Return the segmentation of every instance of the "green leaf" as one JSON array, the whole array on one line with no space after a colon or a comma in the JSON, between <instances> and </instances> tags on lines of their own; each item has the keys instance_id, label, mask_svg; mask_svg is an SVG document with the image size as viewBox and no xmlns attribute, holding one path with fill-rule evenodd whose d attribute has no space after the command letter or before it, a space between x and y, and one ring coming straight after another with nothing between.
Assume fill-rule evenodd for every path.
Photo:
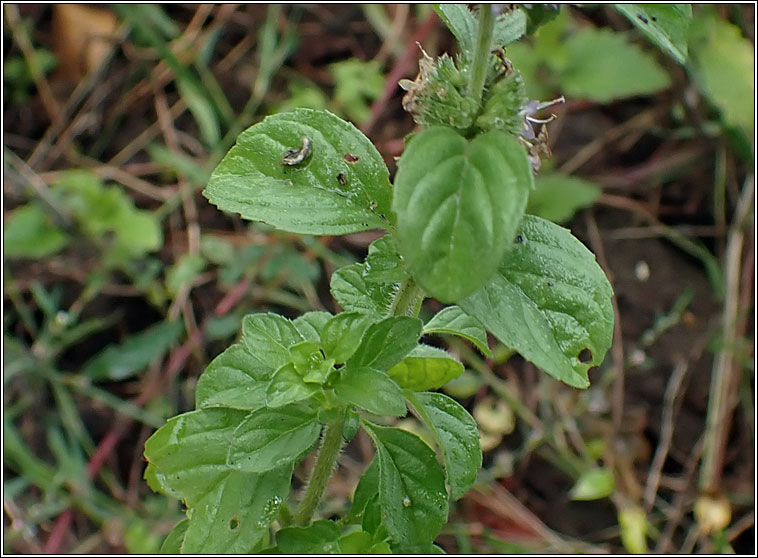
<instances>
[{"instance_id":1,"label":"green leaf","mask_svg":"<svg viewBox=\"0 0 758 558\"><path fill-rule=\"evenodd\" d=\"M247 554L253 552L257 546L266 540L270 527L289 492L292 474L292 464L261 474L238 472L228 472L197 505L188 510L189 524L181 549L182 554Z\"/></svg>"},{"instance_id":2,"label":"green leaf","mask_svg":"<svg viewBox=\"0 0 758 558\"><path fill-rule=\"evenodd\" d=\"M499 271L486 286L459 303L463 310L479 319L498 339L552 376L570 385L583 388L589 385L587 370L601 363L612 341L614 315L611 300L613 292L604 273L589 250L566 229L537 217L524 216L514 245L503 260Z\"/></svg>"},{"instance_id":3,"label":"green leaf","mask_svg":"<svg viewBox=\"0 0 758 558\"><path fill-rule=\"evenodd\" d=\"M333 317L331 313L323 311L312 311L304 314L295 319L293 322L295 326L304 339L318 343L321 339L321 332L325 324Z\"/></svg>"},{"instance_id":4,"label":"green leaf","mask_svg":"<svg viewBox=\"0 0 758 558\"><path fill-rule=\"evenodd\" d=\"M123 534L123 544L128 554L138 554L154 556L160 552L162 537L153 531L153 523L150 518L135 517L129 513L126 528Z\"/></svg>"},{"instance_id":5,"label":"green leaf","mask_svg":"<svg viewBox=\"0 0 758 558\"><path fill-rule=\"evenodd\" d=\"M611 495L615 489L615 482L613 473L609 468L600 467L586 470L580 476L575 485L571 488L570 495L572 500L580 500L585 501L601 499Z\"/></svg>"},{"instance_id":6,"label":"green leaf","mask_svg":"<svg viewBox=\"0 0 758 558\"><path fill-rule=\"evenodd\" d=\"M239 213L244 218L266 222L282 230L305 234L343 234L385 227L387 222L381 216L391 217L389 172L381 156L371 142L351 124L328 112L308 109L298 109L291 112L270 116L242 133L234 146L214 171L204 192L209 201L223 210ZM293 165L281 164L286 151L301 149L304 137L310 139L311 153L302 163Z\"/></svg>"},{"instance_id":7,"label":"green leaf","mask_svg":"<svg viewBox=\"0 0 758 558\"><path fill-rule=\"evenodd\" d=\"M406 316L395 316L386 318L370 326L363 336L360 344L348 363L353 368L370 367L376 370L387 371L404 358L416 345L421 335L422 323L419 319Z\"/></svg>"},{"instance_id":8,"label":"green leaf","mask_svg":"<svg viewBox=\"0 0 758 558\"><path fill-rule=\"evenodd\" d=\"M210 262L220 266L224 266L233 264L237 258L237 251L233 243L221 236L207 233L201 235L201 242L200 251L203 257Z\"/></svg>"},{"instance_id":9,"label":"green leaf","mask_svg":"<svg viewBox=\"0 0 758 558\"><path fill-rule=\"evenodd\" d=\"M478 21L465 4L434 4L434 8L440 18L455 36L460 46L461 51L472 53L474 48L478 27Z\"/></svg>"},{"instance_id":10,"label":"green leaf","mask_svg":"<svg viewBox=\"0 0 758 558\"><path fill-rule=\"evenodd\" d=\"M374 543L372 534L365 531L355 531L343 536L338 540L339 550L341 554L353 555L364 554L391 554L391 550L386 542Z\"/></svg>"},{"instance_id":11,"label":"green leaf","mask_svg":"<svg viewBox=\"0 0 758 558\"><path fill-rule=\"evenodd\" d=\"M360 416L354 409L347 409L343 429L343 439L347 442L351 441L352 439L357 433L360 427Z\"/></svg>"},{"instance_id":12,"label":"green leaf","mask_svg":"<svg viewBox=\"0 0 758 558\"><path fill-rule=\"evenodd\" d=\"M413 137L398 163L393 205L398 217L397 236L400 251L418 283L432 296L444 302L455 302L481 287L494 273L507 245L514 235L533 184L532 172L524 149L517 139L503 132L494 130L468 141L450 128L434 127L425 130Z\"/></svg>"},{"instance_id":13,"label":"green leaf","mask_svg":"<svg viewBox=\"0 0 758 558\"><path fill-rule=\"evenodd\" d=\"M426 543L398 544L391 545L391 550L393 554L404 555L414 555L418 554L425 555L443 555L447 553L440 547L432 543L428 542Z\"/></svg>"},{"instance_id":14,"label":"green leaf","mask_svg":"<svg viewBox=\"0 0 758 558\"><path fill-rule=\"evenodd\" d=\"M446 393L459 400L465 399L471 397L477 393L484 383L481 377L477 374L466 369L461 375L447 382L442 388Z\"/></svg>"},{"instance_id":15,"label":"green leaf","mask_svg":"<svg viewBox=\"0 0 758 558\"><path fill-rule=\"evenodd\" d=\"M268 369L262 366L259 361L250 355L241 343L236 343L229 347L212 361L197 382L195 393L195 403L197 408L218 407L225 407L253 411L258 409L265 404L266 391L268 383L267 373Z\"/></svg>"},{"instance_id":16,"label":"green leaf","mask_svg":"<svg viewBox=\"0 0 758 558\"><path fill-rule=\"evenodd\" d=\"M577 210L592 206L601 193L600 187L593 183L576 177L553 173L538 176L535 180L535 189L530 195L527 206L527 213L541 217L559 224L570 220Z\"/></svg>"},{"instance_id":17,"label":"green leaf","mask_svg":"<svg viewBox=\"0 0 758 558\"><path fill-rule=\"evenodd\" d=\"M184 330L183 322L179 321L172 322L162 322L128 338L120 345L110 345L86 363L83 370L83 374L96 381L119 381L127 379L144 370L156 359L165 354L178 339Z\"/></svg>"},{"instance_id":18,"label":"green leaf","mask_svg":"<svg viewBox=\"0 0 758 558\"><path fill-rule=\"evenodd\" d=\"M247 472L263 472L289 464L299 459L304 452L311 448L318 438L321 428L313 411L295 404L276 409L263 408L247 416L235 431L228 453L228 463L230 467Z\"/></svg>"},{"instance_id":19,"label":"green leaf","mask_svg":"<svg viewBox=\"0 0 758 558\"><path fill-rule=\"evenodd\" d=\"M333 521L323 520L318 520L306 527L287 527L280 530L276 533L276 540L279 550L285 554L334 554L339 552L338 540L341 534L339 527Z\"/></svg>"},{"instance_id":20,"label":"green leaf","mask_svg":"<svg viewBox=\"0 0 758 558\"><path fill-rule=\"evenodd\" d=\"M312 396L320 390L317 386L311 383L305 383L302 376L298 373L292 363L288 363L280 368L274 375L269 383L265 393L267 406L274 408L282 407L291 403L304 400Z\"/></svg>"},{"instance_id":21,"label":"green leaf","mask_svg":"<svg viewBox=\"0 0 758 558\"><path fill-rule=\"evenodd\" d=\"M397 283L401 282L409 277L408 272L405 267L398 251L394 237L388 234L375 241L369 246L364 268L364 278L367 283Z\"/></svg>"},{"instance_id":22,"label":"green leaf","mask_svg":"<svg viewBox=\"0 0 758 558\"><path fill-rule=\"evenodd\" d=\"M160 554L171 554L178 555L181 551L181 546L183 542L185 534L189 525L189 519L184 519L178 523L166 537L160 549Z\"/></svg>"},{"instance_id":23,"label":"green leaf","mask_svg":"<svg viewBox=\"0 0 758 558\"><path fill-rule=\"evenodd\" d=\"M291 361L289 347L302 341L302 337L293 323L280 315L272 313L264 314L250 314L243 319L242 336L242 341L248 352L262 364L273 372Z\"/></svg>"},{"instance_id":24,"label":"green leaf","mask_svg":"<svg viewBox=\"0 0 758 558\"><path fill-rule=\"evenodd\" d=\"M349 364L341 370L340 378L334 386L335 395L343 402L355 405L374 414L392 416L403 416L407 413L404 396L401 389L386 373L364 366L354 366Z\"/></svg>"},{"instance_id":25,"label":"green leaf","mask_svg":"<svg viewBox=\"0 0 758 558\"><path fill-rule=\"evenodd\" d=\"M327 357L333 359L339 363L344 363L354 354L359 345L365 331L371 324L370 319L363 314L353 312L338 314L325 324L321 334L321 343Z\"/></svg>"},{"instance_id":26,"label":"green leaf","mask_svg":"<svg viewBox=\"0 0 758 558\"><path fill-rule=\"evenodd\" d=\"M636 506L629 506L619 510L618 516L618 522L620 529L620 535L624 548L631 554L648 554L647 535L652 527L648 521L647 514L643 508Z\"/></svg>"},{"instance_id":27,"label":"green leaf","mask_svg":"<svg viewBox=\"0 0 758 558\"><path fill-rule=\"evenodd\" d=\"M492 39L493 45L506 46L519 39L526 33L527 21L527 17L523 10L518 7L505 7L502 12L496 16Z\"/></svg>"},{"instance_id":28,"label":"green leaf","mask_svg":"<svg viewBox=\"0 0 758 558\"><path fill-rule=\"evenodd\" d=\"M478 29L478 19L468 8L465 4L435 4L434 8L440 18L457 38L463 53L473 53ZM526 28L526 16L521 9L513 9L505 11L497 16L494 25L492 42L496 45L506 46L524 35Z\"/></svg>"},{"instance_id":29,"label":"green leaf","mask_svg":"<svg viewBox=\"0 0 758 558\"><path fill-rule=\"evenodd\" d=\"M362 125L369 119L371 111L370 105L383 94L385 87L385 81L381 62L377 60L364 61L356 58L352 58L338 62L329 65L329 71L332 75L335 83L334 102L350 119Z\"/></svg>"},{"instance_id":30,"label":"green leaf","mask_svg":"<svg viewBox=\"0 0 758 558\"><path fill-rule=\"evenodd\" d=\"M116 232L116 242L113 247L117 250L123 251L126 256L135 258L147 253L159 250L163 244L163 236L156 215L144 210L134 209L131 202L124 206L129 208L120 214L114 224L114 228ZM125 199L129 198L121 192Z\"/></svg>"},{"instance_id":31,"label":"green leaf","mask_svg":"<svg viewBox=\"0 0 758 558\"><path fill-rule=\"evenodd\" d=\"M52 255L64 248L68 241L68 236L52 224L51 220L44 209L39 203L32 202L10 212L3 225L3 247L5 256L11 258L22 258L41 259Z\"/></svg>"},{"instance_id":32,"label":"green leaf","mask_svg":"<svg viewBox=\"0 0 758 558\"><path fill-rule=\"evenodd\" d=\"M324 363L324 356L319 345L315 342L311 341L303 341L289 347L291 361L297 373L304 378L315 369L321 368Z\"/></svg>"},{"instance_id":33,"label":"green leaf","mask_svg":"<svg viewBox=\"0 0 758 558\"><path fill-rule=\"evenodd\" d=\"M164 491L184 500L188 507L193 506L227 476L230 470L227 464L227 456L234 431L248 414L244 411L225 408L209 408L190 412L174 417L152 435L145 443L145 456L149 463L153 464L153 486L156 480Z\"/></svg>"},{"instance_id":34,"label":"green leaf","mask_svg":"<svg viewBox=\"0 0 758 558\"><path fill-rule=\"evenodd\" d=\"M175 494L165 481L165 476L159 473L156 466L152 463L148 463L143 474L143 478L151 489L155 492L171 496Z\"/></svg>"},{"instance_id":35,"label":"green leaf","mask_svg":"<svg viewBox=\"0 0 758 558\"><path fill-rule=\"evenodd\" d=\"M693 69L698 87L721 112L725 123L731 126L741 126L748 135L752 138L755 118L754 104L755 98L755 49L747 38L743 37L739 28L714 16L698 18L693 26L693 33L690 42L692 53Z\"/></svg>"},{"instance_id":36,"label":"green leaf","mask_svg":"<svg viewBox=\"0 0 758 558\"><path fill-rule=\"evenodd\" d=\"M526 34L533 35L539 27L551 21L557 17L559 13L560 7L558 4L530 4L525 6L524 6L527 19L527 25Z\"/></svg>"},{"instance_id":37,"label":"green leaf","mask_svg":"<svg viewBox=\"0 0 758 558\"><path fill-rule=\"evenodd\" d=\"M482 465L482 453L478 428L475 420L463 407L451 398L439 393L419 393L414 396L423 408L419 410L422 419L427 426L436 433L443 453L448 482L453 500L458 500L471 488Z\"/></svg>"},{"instance_id":38,"label":"green leaf","mask_svg":"<svg viewBox=\"0 0 758 558\"><path fill-rule=\"evenodd\" d=\"M433 450L414 434L397 428L382 427L364 422L364 426L376 446L379 465L379 500L383 521L393 541L397 543L411 543L432 542L439 533L448 516L448 498L445 487L445 476Z\"/></svg>"},{"instance_id":39,"label":"green leaf","mask_svg":"<svg viewBox=\"0 0 758 558\"><path fill-rule=\"evenodd\" d=\"M692 18L692 9L690 4L615 4L615 8L626 17L662 50L670 54L680 65L685 63L688 55L687 40L689 25Z\"/></svg>"},{"instance_id":40,"label":"green leaf","mask_svg":"<svg viewBox=\"0 0 758 558\"><path fill-rule=\"evenodd\" d=\"M423 334L429 334L442 333L456 335L464 338L470 341L486 356L491 357L492 355L488 345L487 334L482 324L475 318L466 314L459 306L450 306L443 309L430 319L424 327Z\"/></svg>"},{"instance_id":41,"label":"green leaf","mask_svg":"<svg viewBox=\"0 0 758 558\"><path fill-rule=\"evenodd\" d=\"M365 278L366 264L355 263L341 268L332 274L330 288L332 295L346 312L358 312L374 316L386 315L394 293L394 285L383 285L367 282Z\"/></svg>"},{"instance_id":42,"label":"green leaf","mask_svg":"<svg viewBox=\"0 0 758 558\"><path fill-rule=\"evenodd\" d=\"M52 187L53 192L60 197L62 205L73 214L82 231L88 236L102 240L108 247L102 255L107 265L122 265L127 261L159 249L163 242L160 224L156 216L151 211L136 209L133 201L122 188L115 186L105 186L100 178L85 170L65 171Z\"/></svg>"},{"instance_id":43,"label":"green leaf","mask_svg":"<svg viewBox=\"0 0 758 558\"><path fill-rule=\"evenodd\" d=\"M461 375L465 367L444 350L426 345L419 345L412 350L408 356L389 370L388 375L402 387L414 391L437 389L450 380Z\"/></svg>"},{"instance_id":44,"label":"green leaf","mask_svg":"<svg viewBox=\"0 0 758 558\"><path fill-rule=\"evenodd\" d=\"M365 531L373 534L373 540L378 541L384 541L390 536L382 521L382 511L379 500L378 493L370 499L365 508L361 522L361 528Z\"/></svg>"},{"instance_id":45,"label":"green leaf","mask_svg":"<svg viewBox=\"0 0 758 558\"><path fill-rule=\"evenodd\" d=\"M359 481L354 493L352 505L348 515L352 521L362 516L369 503L374 497L378 495L379 485L379 464L378 459L374 458L364 472Z\"/></svg>"},{"instance_id":46,"label":"green leaf","mask_svg":"<svg viewBox=\"0 0 758 558\"><path fill-rule=\"evenodd\" d=\"M166 288L172 294L176 294L184 286L193 282L203 271L208 264L201 254L185 253L179 257L178 261L169 267L166 272Z\"/></svg>"},{"instance_id":47,"label":"green leaf","mask_svg":"<svg viewBox=\"0 0 758 558\"><path fill-rule=\"evenodd\" d=\"M644 52L637 46L629 42L622 36L608 29L599 29L585 28L569 36L563 46L566 62L560 76L561 86L567 97L582 98L602 103L606 103L616 99L656 93L670 85L670 78L650 54Z\"/></svg>"}]
</instances>

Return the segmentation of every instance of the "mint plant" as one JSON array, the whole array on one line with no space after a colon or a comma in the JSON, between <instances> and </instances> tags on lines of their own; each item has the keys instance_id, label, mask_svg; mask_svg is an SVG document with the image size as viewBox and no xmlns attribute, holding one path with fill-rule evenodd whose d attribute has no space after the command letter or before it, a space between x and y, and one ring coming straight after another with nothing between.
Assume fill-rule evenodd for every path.
<instances>
[{"instance_id":1,"label":"mint plant","mask_svg":"<svg viewBox=\"0 0 758 558\"><path fill-rule=\"evenodd\" d=\"M456 335L468 340L489 357L487 331L552 376L574 387L588 387L588 369L601 363L611 343L613 320L610 285L591 253L563 227L524 213L541 153L545 153L545 132L535 133L539 110L548 105L527 99L520 74L508 61L502 48L525 33L528 16L519 8L496 14L484 5L476 16L463 5L440 5L436 10L461 43L459 56L422 57L418 79L401 83L407 91L403 103L423 129L409 138L394 181L377 150L353 125L326 111L299 109L269 117L245 131L213 173L203 195L221 209L294 233L331 236L381 228L387 233L370 246L365 261L338 269L331 278L331 291L343 313L309 312L293 320L273 313L252 314L243 319L241 340L216 357L197 381L196 410L172 418L145 443L146 479L152 488L184 500L188 516L169 534L162 551L173 553L439 553L433 543L448 518L450 503L462 497L473 484L483 461L476 422L459 403L435 390L464 371L462 363L445 351L422 342L423 335ZM357 485L350 509L339 519L313 519L342 448L362 428L372 440L377 452ZM385 417L404 417L409 409L429 430L433 448L413 433L391 426ZM314 450L318 454L299 500L290 493L294 467ZM450 304L425 323L417 315L426 296Z\"/></svg>"}]
</instances>

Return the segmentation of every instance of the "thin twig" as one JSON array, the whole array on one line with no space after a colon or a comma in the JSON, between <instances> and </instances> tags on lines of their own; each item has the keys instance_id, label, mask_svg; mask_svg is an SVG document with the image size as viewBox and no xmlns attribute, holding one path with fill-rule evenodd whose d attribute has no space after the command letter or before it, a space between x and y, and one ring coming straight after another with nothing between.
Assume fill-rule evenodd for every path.
<instances>
[{"instance_id":1,"label":"thin twig","mask_svg":"<svg viewBox=\"0 0 758 558\"><path fill-rule=\"evenodd\" d=\"M139 178L128 172L118 167L109 165L104 165L93 159L81 155L76 157L75 162L82 166L86 165L92 172L101 178L113 180L148 198L162 202L170 199L176 192L177 187L172 185L168 186L156 186L149 182Z\"/></svg>"},{"instance_id":2,"label":"thin twig","mask_svg":"<svg viewBox=\"0 0 758 558\"><path fill-rule=\"evenodd\" d=\"M121 166L129 160L134 155L142 149L159 134L161 130L158 122L154 122L123 148L107 163L112 166L117 167ZM187 109L187 105L183 99L180 99L170 107L170 113L173 118L177 118Z\"/></svg>"},{"instance_id":3,"label":"thin twig","mask_svg":"<svg viewBox=\"0 0 758 558\"><path fill-rule=\"evenodd\" d=\"M392 52L402 54L402 48L400 45L400 41L402 34L407 22L410 9L408 4L395 4L396 9L395 16L389 31L383 42L381 47L374 59L383 64Z\"/></svg>"},{"instance_id":4,"label":"thin twig","mask_svg":"<svg viewBox=\"0 0 758 558\"><path fill-rule=\"evenodd\" d=\"M418 56L418 48L417 43L421 42L435 26L438 19L435 12L432 12L417 30L409 42L404 55L400 60L398 60L386 79L386 83L384 95L372 104L369 121L360 128L364 134L370 135L378 122L379 118L384 111L388 103L399 87L397 83L406 73L413 60Z\"/></svg>"},{"instance_id":5,"label":"thin twig","mask_svg":"<svg viewBox=\"0 0 758 558\"><path fill-rule=\"evenodd\" d=\"M597 554L603 554L608 552L607 548L568 539L552 530L503 486L497 483L490 483L486 486L475 486L467 495L467 499L479 504L496 515L516 523L521 529L526 529L544 541L560 553L572 553L577 552Z\"/></svg>"},{"instance_id":6,"label":"thin twig","mask_svg":"<svg viewBox=\"0 0 758 558\"><path fill-rule=\"evenodd\" d=\"M706 492L716 491L718 488L731 415L737 400L734 395L738 368L735 364L733 352L737 341L736 334L742 255L744 240L744 222L752 212L754 192L754 176L749 176L743 186L728 237L725 266L726 286L724 307L722 315L723 343L714 360L707 414L703 457L700 474L700 490Z\"/></svg>"},{"instance_id":7,"label":"thin twig","mask_svg":"<svg viewBox=\"0 0 758 558\"><path fill-rule=\"evenodd\" d=\"M660 110L656 109L650 109L650 110L640 113L632 118L614 127L609 129L601 135L577 151L573 157L561 165L559 169L561 173L569 175L574 173L578 169L586 163L594 156L606 147L610 143L622 137L629 132L637 128L647 128L654 124L659 117Z\"/></svg>"},{"instance_id":8,"label":"thin twig","mask_svg":"<svg viewBox=\"0 0 758 558\"><path fill-rule=\"evenodd\" d=\"M32 188L46 205L55 212L65 226L71 226L73 218L70 213L63 208L55 199L51 192L47 182L40 177L24 160L19 157L12 151L6 148L4 152L6 159L26 181Z\"/></svg>"},{"instance_id":9,"label":"thin twig","mask_svg":"<svg viewBox=\"0 0 758 558\"><path fill-rule=\"evenodd\" d=\"M676 365L669 380L665 391L663 405L662 422L660 432L660 439L653 459L650 466L644 492L644 501L645 509L649 513L652 509L659 485L663 466L669 450L673 435L675 410L674 406L679 390L688 368L687 363L681 359Z\"/></svg>"},{"instance_id":10,"label":"thin twig","mask_svg":"<svg viewBox=\"0 0 758 558\"><path fill-rule=\"evenodd\" d=\"M610 439L615 440L620 430L624 407L625 359L623 345L622 320L616 297L614 295L611 301L615 316L615 323L611 350L613 357L614 383L612 390L613 403L612 408L612 424L613 428ZM585 218L591 245L596 255L597 261L608 277L612 287L614 281L605 253L602 241L596 221L592 213L587 211Z\"/></svg>"},{"instance_id":11,"label":"thin twig","mask_svg":"<svg viewBox=\"0 0 758 558\"><path fill-rule=\"evenodd\" d=\"M733 523L725 533L726 537L730 542L734 541L740 534L754 526L755 522L755 511L751 511Z\"/></svg>"}]
</instances>

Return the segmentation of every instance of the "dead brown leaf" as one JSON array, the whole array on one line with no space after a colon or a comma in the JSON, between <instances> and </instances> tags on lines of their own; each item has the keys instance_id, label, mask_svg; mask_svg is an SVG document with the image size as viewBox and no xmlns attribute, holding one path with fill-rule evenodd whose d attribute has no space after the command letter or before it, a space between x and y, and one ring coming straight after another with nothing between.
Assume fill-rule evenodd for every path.
<instances>
[{"instance_id":1,"label":"dead brown leaf","mask_svg":"<svg viewBox=\"0 0 758 558\"><path fill-rule=\"evenodd\" d=\"M90 71L98 67L114 46L114 38L118 23L116 16L111 10L76 4L54 4L53 9L52 28L53 46L59 61L59 67L54 79L77 82Z\"/></svg>"}]
</instances>

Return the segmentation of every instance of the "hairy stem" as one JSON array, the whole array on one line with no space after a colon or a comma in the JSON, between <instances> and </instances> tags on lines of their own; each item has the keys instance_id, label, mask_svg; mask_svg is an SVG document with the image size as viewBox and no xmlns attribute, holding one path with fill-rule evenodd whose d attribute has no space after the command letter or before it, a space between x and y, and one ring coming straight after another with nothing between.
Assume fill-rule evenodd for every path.
<instances>
[{"instance_id":1,"label":"hairy stem","mask_svg":"<svg viewBox=\"0 0 758 558\"><path fill-rule=\"evenodd\" d=\"M309 524L314 513L323 495L340 451L343 441L342 435L345 416L343 412L338 419L327 425L317 460L303 498L293 519L295 525L305 526Z\"/></svg>"},{"instance_id":2,"label":"hairy stem","mask_svg":"<svg viewBox=\"0 0 758 558\"><path fill-rule=\"evenodd\" d=\"M479 25L473 63L469 93L470 97L480 104L485 82L490 54L494 25L494 17L491 6L487 4L481 4L479 10Z\"/></svg>"},{"instance_id":3,"label":"hairy stem","mask_svg":"<svg viewBox=\"0 0 758 558\"><path fill-rule=\"evenodd\" d=\"M403 281L398 288L388 311L388 315L393 316L401 316L405 315L415 317L418 315L424 296L424 291L410 278Z\"/></svg>"}]
</instances>

